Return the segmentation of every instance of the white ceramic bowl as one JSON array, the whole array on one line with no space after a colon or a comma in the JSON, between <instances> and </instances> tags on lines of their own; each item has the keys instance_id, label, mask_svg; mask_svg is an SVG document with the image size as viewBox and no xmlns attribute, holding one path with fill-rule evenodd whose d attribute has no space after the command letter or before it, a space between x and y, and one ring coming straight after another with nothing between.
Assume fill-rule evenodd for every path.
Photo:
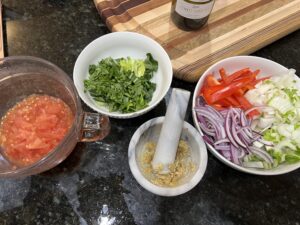
<instances>
[{"instance_id":1,"label":"white ceramic bowl","mask_svg":"<svg viewBox=\"0 0 300 225\"><path fill-rule=\"evenodd\" d=\"M76 60L73 73L73 79L77 90L81 99L90 107L96 111L106 115L110 117L123 119L126 118L132 118L144 114L156 106L165 96L171 84L173 74L171 61L168 55L161 45L149 37L133 32L115 32L104 35L93 41L85 47ZM158 71L153 75L152 82L156 83L156 88L149 106L141 110L132 113L110 112L107 107L97 105L93 99L89 94L84 92L84 86L83 81L88 78L88 69L90 64L96 64L102 59L108 57L117 58L126 57L130 57L138 59L145 59L147 53L151 53L154 59L158 61Z\"/></svg>"},{"instance_id":2,"label":"white ceramic bowl","mask_svg":"<svg viewBox=\"0 0 300 225\"><path fill-rule=\"evenodd\" d=\"M201 136L197 130L193 126L186 122L184 122L181 139L186 141L189 145L191 150L191 155L192 159L196 166L196 170L190 176L186 177L182 185L174 187L164 187L158 186L152 183L143 176L140 166L139 157L142 151L145 144L150 141L156 143L159 137L161 128L165 117L159 117L150 120L141 125L136 131L133 136L130 142L128 152L129 163L131 171L133 175L139 184L147 190L155 194L162 196L176 196L185 193L195 187L199 183L205 172L207 164L207 152L205 144Z\"/></svg>"},{"instance_id":3,"label":"white ceramic bowl","mask_svg":"<svg viewBox=\"0 0 300 225\"><path fill-rule=\"evenodd\" d=\"M252 56L237 56L233 57L227 58L218 62L207 69L200 78L197 84L194 92L193 99L192 107L194 108L196 103L196 98L203 84L205 77L209 74L213 73L218 76L219 69L223 67L229 73L236 71L243 68L248 67L252 70L261 69L260 76L275 75L280 74L285 72L289 69L273 61L263 58ZM292 171L300 167L300 163L290 164L283 164L275 168L269 170L265 169L247 168L237 165L228 160L221 155L218 151L214 149L211 145L207 144L208 148L212 154L216 157L222 162L231 167L237 170L248 173L258 175L277 175L287 173ZM196 127L202 135L203 134L197 120L196 114L194 110L192 110L193 119Z\"/></svg>"}]
</instances>

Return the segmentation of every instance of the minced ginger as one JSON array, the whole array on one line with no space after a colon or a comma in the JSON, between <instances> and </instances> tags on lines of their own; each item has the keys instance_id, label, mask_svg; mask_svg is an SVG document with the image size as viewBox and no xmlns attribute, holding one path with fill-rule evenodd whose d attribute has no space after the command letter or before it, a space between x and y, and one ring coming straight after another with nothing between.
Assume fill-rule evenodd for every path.
<instances>
[{"instance_id":1,"label":"minced ginger","mask_svg":"<svg viewBox=\"0 0 300 225\"><path fill-rule=\"evenodd\" d=\"M191 175L195 170L196 165L192 162L191 157L191 151L189 146L186 141L180 140L177 151L176 156L174 163L169 165L169 173L165 174L161 174L163 167L162 165L157 167L158 168L153 169L151 163L153 159L156 147L156 144L153 142L148 142L146 143L142 152L140 156L140 162L143 175L151 182L156 185L164 187L172 187L177 186L183 183L184 178Z\"/></svg>"}]
</instances>

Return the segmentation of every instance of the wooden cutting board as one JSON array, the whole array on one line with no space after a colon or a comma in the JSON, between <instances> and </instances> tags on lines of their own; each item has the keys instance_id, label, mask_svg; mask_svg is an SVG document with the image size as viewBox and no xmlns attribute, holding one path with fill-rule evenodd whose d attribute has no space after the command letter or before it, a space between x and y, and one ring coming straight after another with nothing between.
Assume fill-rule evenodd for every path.
<instances>
[{"instance_id":1,"label":"wooden cutting board","mask_svg":"<svg viewBox=\"0 0 300 225\"><path fill-rule=\"evenodd\" d=\"M171 58L175 77L191 82L196 82L207 67L224 58L231 56L249 54L278 39L300 28L300 0L216 0L214 7L209 19L208 24L199 30L190 32L186 32L179 29L173 24L170 18L170 12L171 4L170 0L94 0L95 4L102 19L111 31L131 31L144 34L158 41L165 49Z\"/></svg>"},{"instance_id":2,"label":"wooden cutting board","mask_svg":"<svg viewBox=\"0 0 300 225\"><path fill-rule=\"evenodd\" d=\"M2 18L2 1L0 1L0 58L3 58L4 57L4 53L3 38L3 33Z\"/></svg>"}]
</instances>

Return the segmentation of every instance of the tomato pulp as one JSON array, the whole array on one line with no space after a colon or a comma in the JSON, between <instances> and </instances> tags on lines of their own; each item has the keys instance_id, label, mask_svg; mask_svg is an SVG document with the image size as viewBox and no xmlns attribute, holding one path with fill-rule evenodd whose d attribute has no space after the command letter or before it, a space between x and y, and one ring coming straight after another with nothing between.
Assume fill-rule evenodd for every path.
<instances>
[{"instance_id":1,"label":"tomato pulp","mask_svg":"<svg viewBox=\"0 0 300 225\"><path fill-rule=\"evenodd\" d=\"M3 149L4 155L12 162L20 166L26 166L35 163L46 155L57 146L64 137L70 128L74 120L74 116L69 106L63 101L61 99L46 95L30 95L12 108L2 117L0 125L0 145Z\"/></svg>"}]
</instances>

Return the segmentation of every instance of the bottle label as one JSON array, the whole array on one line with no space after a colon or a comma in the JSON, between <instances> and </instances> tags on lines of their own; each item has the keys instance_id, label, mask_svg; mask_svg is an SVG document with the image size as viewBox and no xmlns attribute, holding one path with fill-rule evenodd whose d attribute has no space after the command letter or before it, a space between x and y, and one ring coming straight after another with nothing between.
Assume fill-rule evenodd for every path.
<instances>
[{"instance_id":1,"label":"bottle label","mask_svg":"<svg viewBox=\"0 0 300 225\"><path fill-rule=\"evenodd\" d=\"M177 0L175 10L178 14L184 17L191 19L199 19L207 17L210 13L213 6L214 1L212 0Z\"/></svg>"}]
</instances>

